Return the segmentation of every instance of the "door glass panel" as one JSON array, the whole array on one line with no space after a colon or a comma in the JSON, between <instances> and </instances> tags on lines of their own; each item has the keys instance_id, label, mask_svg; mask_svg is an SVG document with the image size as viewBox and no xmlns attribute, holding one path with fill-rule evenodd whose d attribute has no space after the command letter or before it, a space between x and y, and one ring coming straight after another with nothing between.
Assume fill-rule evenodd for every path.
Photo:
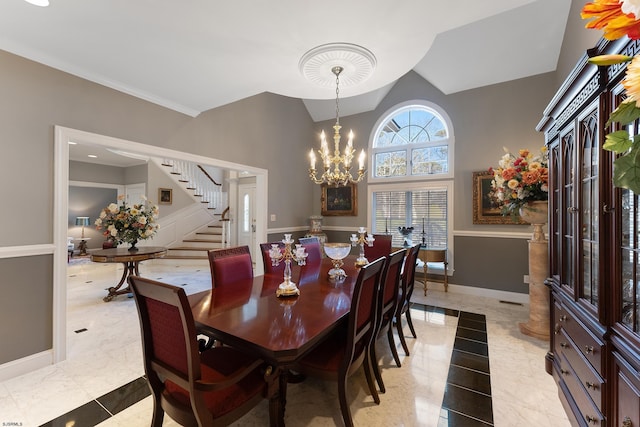
<instances>
[{"instance_id":1,"label":"door glass panel","mask_svg":"<svg viewBox=\"0 0 640 427\"><path fill-rule=\"evenodd\" d=\"M580 217L581 242L583 254L582 265L582 273L580 291L580 296L593 305L597 305L598 301L599 282L598 273L598 250L599 228L598 214L599 210L598 195L598 158L597 119L595 111L580 122L580 137L582 160L580 171L581 196Z\"/></svg>"},{"instance_id":2,"label":"door glass panel","mask_svg":"<svg viewBox=\"0 0 640 427\"><path fill-rule=\"evenodd\" d=\"M575 285L574 271L573 267L574 263L574 223L575 209L573 191L574 168L575 164L573 152L573 145L574 141L573 134L570 133L562 137L563 162L562 205L562 210L561 214L562 222L561 226L562 232L562 256L560 261L562 266L561 283L570 286L572 289Z\"/></svg>"},{"instance_id":3,"label":"door glass panel","mask_svg":"<svg viewBox=\"0 0 640 427\"><path fill-rule=\"evenodd\" d=\"M639 237L638 198L632 191L625 189L621 189L621 212L622 236L621 240L622 244L621 249L621 271L622 275L621 280L621 323L636 333L640 332L640 274Z\"/></svg>"},{"instance_id":4,"label":"door glass panel","mask_svg":"<svg viewBox=\"0 0 640 427\"><path fill-rule=\"evenodd\" d=\"M554 173L550 174L550 208L552 211L552 215L550 215L550 237L552 241L550 246L551 254L551 263L550 267L552 276L558 277L560 273L558 269L561 244L558 215L559 213L559 196L560 192L558 174L562 170L560 167L560 160L559 146L557 143L549 149L549 162L551 169Z\"/></svg>"}]
</instances>

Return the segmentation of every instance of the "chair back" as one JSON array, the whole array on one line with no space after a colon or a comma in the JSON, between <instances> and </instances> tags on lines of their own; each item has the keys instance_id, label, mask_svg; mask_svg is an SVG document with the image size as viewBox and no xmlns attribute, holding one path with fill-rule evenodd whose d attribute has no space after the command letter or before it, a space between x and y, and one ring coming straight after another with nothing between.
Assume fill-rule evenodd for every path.
<instances>
[{"instance_id":1,"label":"chair back","mask_svg":"<svg viewBox=\"0 0 640 427\"><path fill-rule=\"evenodd\" d=\"M284 243L280 242L274 242L270 243L261 243L260 246L263 261L264 271L265 274L278 273L283 273L284 271L285 263L283 262L277 266L273 266L270 257L269 252L271 248L272 244L277 244L281 251L285 247Z\"/></svg>"},{"instance_id":2,"label":"chair back","mask_svg":"<svg viewBox=\"0 0 640 427\"><path fill-rule=\"evenodd\" d=\"M212 288L240 280L253 278L253 266L250 251L248 246L238 246L229 248L209 250L208 255L212 279Z\"/></svg>"},{"instance_id":3,"label":"chair back","mask_svg":"<svg viewBox=\"0 0 640 427\"><path fill-rule=\"evenodd\" d=\"M302 238L299 238L299 241L305 249L308 255L306 259L306 264L311 265L315 265L321 263L322 259L322 249L320 241L317 237L306 237Z\"/></svg>"},{"instance_id":4,"label":"chair back","mask_svg":"<svg viewBox=\"0 0 640 427\"><path fill-rule=\"evenodd\" d=\"M386 259L381 257L361 268L357 277L352 296L348 325L346 349L346 353L342 362L343 368L348 371L350 366L358 367L361 364L356 361L363 359L366 352L373 339L376 326L376 316L381 278Z\"/></svg>"},{"instance_id":5,"label":"chair back","mask_svg":"<svg viewBox=\"0 0 640 427\"><path fill-rule=\"evenodd\" d=\"M398 297L400 290L401 275L403 263L407 249L401 249L388 255L384 270L382 276L377 318L377 332L394 317L397 309L398 301Z\"/></svg>"},{"instance_id":6,"label":"chair back","mask_svg":"<svg viewBox=\"0 0 640 427\"><path fill-rule=\"evenodd\" d=\"M408 249L403 268L401 284L401 290L399 298L399 305L398 309L401 310L404 304L408 304L412 295L414 288L416 265L420 249L420 244L416 244Z\"/></svg>"},{"instance_id":7,"label":"chair back","mask_svg":"<svg viewBox=\"0 0 640 427\"><path fill-rule=\"evenodd\" d=\"M365 244L364 249L365 257L370 261L374 260L380 257L387 257L391 253L392 243L392 235L380 234L372 234L375 240L372 247L370 247Z\"/></svg>"},{"instance_id":8,"label":"chair back","mask_svg":"<svg viewBox=\"0 0 640 427\"><path fill-rule=\"evenodd\" d=\"M131 289L134 296L139 317L142 336L144 363L145 372L152 388L164 388L163 383L168 380L189 391L192 380L200 380L201 374L195 325L186 294L183 288L131 275L128 280Z\"/></svg>"},{"instance_id":9,"label":"chair back","mask_svg":"<svg viewBox=\"0 0 640 427\"><path fill-rule=\"evenodd\" d=\"M152 426L162 426L165 412L180 425L227 425L244 415L266 395L265 379L260 370L261 360L242 353L230 347L213 348L200 355L197 340L197 333L192 312L184 288L130 275L128 281L136 302L141 328L145 371L154 400ZM272 386L274 395L278 393L276 384Z\"/></svg>"}]
</instances>

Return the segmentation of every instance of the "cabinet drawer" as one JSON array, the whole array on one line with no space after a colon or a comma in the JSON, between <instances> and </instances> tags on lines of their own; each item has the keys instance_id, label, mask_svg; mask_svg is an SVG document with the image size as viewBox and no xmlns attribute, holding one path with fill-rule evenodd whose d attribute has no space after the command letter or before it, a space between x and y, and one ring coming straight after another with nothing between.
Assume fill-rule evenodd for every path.
<instances>
[{"instance_id":1,"label":"cabinet drawer","mask_svg":"<svg viewBox=\"0 0 640 427\"><path fill-rule=\"evenodd\" d=\"M603 372L602 361L602 356L604 348L603 342L595 336L568 310L564 309L559 318L562 327L574 342L577 350L588 360L600 376Z\"/></svg>"},{"instance_id":2,"label":"cabinet drawer","mask_svg":"<svg viewBox=\"0 0 640 427\"><path fill-rule=\"evenodd\" d=\"M626 362L620 354L613 352L615 368L615 387L618 398L617 404L614 408L614 426L640 426L640 376L637 371Z\"/></svg>"},{"instance_id":3,"label":"cabinet drawer","mask_svg":"<svg viewBox=\"0 0 640 427\"><path fill-rule=\"evenodd\" d=\"M572 368L563 353L561 356L561 372L562 378L568 389L579 411L575 416L579 421L580 425L596 426L605 427L605 422L604 417L598 408L594 404L591 398L586 391L575 372Z\"/></svg>"},{"instance_id":4,"label":"cabinet drawer","mask_svg":"<svg viewBox=\"0 0 640 427\"><path fill-rule=\"evenodd\" d=\"M601 376L597 373L576 346L572 339L567 335L565 331L561 331L557 339L563 356L570 365L578 380L599 410L602 411L603 405L603 395L604 381Z\"/></svg>"}]
</instances>

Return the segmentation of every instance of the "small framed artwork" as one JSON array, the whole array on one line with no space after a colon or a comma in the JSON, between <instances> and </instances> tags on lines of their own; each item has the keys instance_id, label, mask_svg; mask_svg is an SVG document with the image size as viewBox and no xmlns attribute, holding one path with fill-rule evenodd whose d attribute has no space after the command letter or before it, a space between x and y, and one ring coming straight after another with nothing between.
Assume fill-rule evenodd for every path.
<instances>
[{"instance_id":1,"label":"small framed artwork","mask_svg":"<svg viewBox=\"0 0 640 427\"><path fill-rule=\"evenodd\" d=\"M502 224L513 225L526 224L517 213L515 219L510 215L503 216L501 212L501 205L497 202L493 196L493 189L491 183L493 179L493 174L487 171L473 172L473 224Z\"/></svg>"},{"instance_id":2,"label":"small framed artwork","mask_svg":"<svg viewBox=\"0 0 640 427\"><path fill-rule=\"evenodd\" d=\"M345 186L341 186L337 187L324 184L322 185L321 208L321 215L326 216L357 216L357 184L352 183Z\"/></svg>"},{"instance_id":3,"label":"small framed artwork","mask_svg":"<svg viewBox=\"0 0 640 427\"><path fill-rule=\"evenodd\" d=\"M158 196L159 204L168 204L168 205L172 204L172 189L168 188L159 188L159 192Z\"/></svg>"}]
</instances>

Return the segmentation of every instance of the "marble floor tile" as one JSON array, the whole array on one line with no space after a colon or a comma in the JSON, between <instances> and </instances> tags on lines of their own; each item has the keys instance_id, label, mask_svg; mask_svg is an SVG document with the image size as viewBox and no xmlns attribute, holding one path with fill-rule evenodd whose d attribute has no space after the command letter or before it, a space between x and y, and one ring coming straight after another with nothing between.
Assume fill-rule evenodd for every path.
<instances>
[{"instance_id":1,"label":"marble floor tile","mask_svg":"<svg viewBox=\"0 0 640 427\"><path fill-rule=\"evenodd\" d=\"M403 329L411 356L405 354L397 339L396 344L403 367L396 367L386 340L379 340L377 350L387 392L381 395L381 405L375 405L361 371L349 380L348 391L355 425L380 426L444 426L491 425L442 409L446 387L456 387L457 405L491 405L493 424L498 427L547 425L557 427L569 426L553 380L544 370L544 358L549 344L520 334L517 323L528 320L528 307L501 303L495 299L431 290L425 298L419 288L412 301L428 306L417 305L410 311L418 338L413 338L405 321ZM134 301L122 295L108 303L102 302L108 288L118 282L122 273L120 265L84 263L68 267L67 343L68 360L0 383L0 423L19 422L22 427L37 427L104 396L134 380L138 391L143 371L139 327ZM334 426L342 423L335 384L307 378L303 383L289 385L285 420L288 426ZM211 286L208 261L153 260L142 264L141 272L144 276L184 287L189 295ZM101 422L99 426L148 426L151 419L152 399L147 397L128 407L116 392L114 415ZM268 418L268 403L263 402L235 425L240 426L266 426ZM489 399L465 397L474 382L485 391L490 387ZM458 311L485 316L485 325L474 314L458 319ZM464 377L465 369L482 376L472 379ZM488 353L488 359L468 352L477 350ZM167 415L163 426L177 426ZM450 368L456 385L447 385ZM461 347L454 351L457 340Z\"/></svg>"}]
</instances>

